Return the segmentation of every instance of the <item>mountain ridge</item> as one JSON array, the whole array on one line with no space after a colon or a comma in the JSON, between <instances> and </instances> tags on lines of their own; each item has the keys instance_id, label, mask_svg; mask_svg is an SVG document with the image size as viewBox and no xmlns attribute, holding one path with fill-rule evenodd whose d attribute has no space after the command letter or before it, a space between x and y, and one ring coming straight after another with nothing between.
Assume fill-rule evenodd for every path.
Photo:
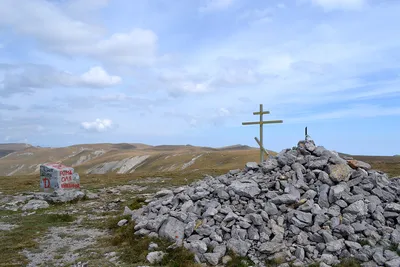
<instances>
[{"instance_id":1,"label":"mountain ridge","mask_svg":"<svg viewBox=\"0 0 400 267\"><path fill-rule=\"evenodd\" d=\"M259 162L259 148L238 144L216 148L204 146L180 145L148 145L141 143L113 143L79 144L63 147L43 147L20 143L0 144L0 153L4 153L0 159L0 176L31 175L39 175L39 168L41 164L48 162L58 162L68 166L74 167L79 174L130 174L138 171L142 173L167 172L192 172L210 170L226 170L240 168L247 162ZM338 153L344 156L353 157L373 164L380 169L388 170L395 174L400 171L400 157L394 156L356 156L343 153ZM275 151L269 151L270 155L276 155Z\"/></svg>"},{"instance_id":2,"label":"mountain ridge","mask_svg":"<svg viewBox=\"0 0 400 267\"><path fill-rule=\"evenodd\" d=\"M99 143L95 144L79 144L62 147L45 147L22 144L15 145L4 144L0 144L0 151L4 151L3 155L0 159L0 176L39 174L39 165L48 162L58 162L73 167L86 174L96 174L115 173L122 174L135 172L137 168L160 171L191 170L204 168L204 165L210 168L219 168L223 165L234 166L237 159L239 162L246 161L246 159L255 160L258 154L258 149L243 145L235 145L216 148L203 146L181 145L148 145L140 143Z\"/></svg>"}]
</instances>

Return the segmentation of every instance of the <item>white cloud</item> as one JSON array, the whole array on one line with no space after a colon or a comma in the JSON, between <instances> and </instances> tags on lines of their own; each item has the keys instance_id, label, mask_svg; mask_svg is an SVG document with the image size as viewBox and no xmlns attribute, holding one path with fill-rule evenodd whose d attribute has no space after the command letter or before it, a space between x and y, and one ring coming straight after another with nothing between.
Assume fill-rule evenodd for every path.
<instances>
[{"instance_id":1,"label":"white cloud","mask_svg":"<svg viewBox=\"0 0 400 267\"><path fill-rule=\"evenodd\" d=\"M95 67L91 67L89 71L81 75L82 82L87 84L91 86L104 87L112 86L120 83L121 82L121 78L122 77L109 75L102 67L97 66Z\"/></svg>"},{"instance_id":2,"label":"white cloud","mask_svg":"<svg viewBox=\"0 0 400 267\"><path fill-rule=\"evenodd\" d=\"M150 30L137 28L127 33L119 33L113 34L110 38L99 41L94 47L85 47L81 52L90 54L101 59L115 63L138 65L152 65L156 60L156 47L158 38L156 34ZM76 52L80 52L78 48Z\"/></svg>"},{"instance_id":3,"label":"white cloud","mask_svg":"<svg viewBox=\"0 0 400 267\"><path fill-rule=\"evenodd\" d=\"M6 104L0 102L0 110L17 110L21 109L19 107L14 105Z\"/></svg>"},{"instance_id":4,"label":"white cloud","mask_svg":"<svg viewBox=\"0 0 400 267\"><path fill-rule=\"evenodd\" d=\"M311 0L311 2L315 5L321 6L323 8L327 10L342 9L351 10L355 10L359 9L365 5L366 4L366 0Z\"/></svg>"},{"instance_id":5,"label":"white cloud","mask_svg":"<svg viewBox=\"0 0 400 267\"><path fill-rule=\"evenodd\" d=\"M166 90L172 95L191 94L195 94L211 92L213 89L212 87L213 79L210 75L191 72L184 70L161 70L159 76L160 85L159 85L162 90Z\"/></svg>"},{"instance_id":6,"label":"white cloud","mask_svg":"<svg viewBox=\"0 0 400 267\"><path fill-rule=\"evenodd\" d=\"M267 7L269 8L259 9L252 9L243 11L238 17L239 20L243 20L248 21L250 25L255 25L265 23L272 21L275 9L274 11L274 8ZM284 6L282 7L277 7L280 8L284 8Z\"/></svg>"},{"instance_id":7,"label":"white cloud","mask_svg":"<svg viewBox=\"0 0 400 267\"><path fill-rule=\"evenodd\" d=\"M45 43L51 47L57 49L65 48L72 44L78 46L88 42L93 41L100 37L102 32L101 29L80 21L75 21L64 14L55 4L48 1L36 0L27 1L21 0L3 0L0 4L0 25L7 26L11 26L13 30L19 33L30 35L35 37L40 41Z\"/></svg>"},{"instance_id":8,"label":"white cloud","mask_svg":"<svg viewBox=\"0 0 400 267\"><path fill-rule=\"evenodd\" d=\"M100 96L99 99L105 101L123 101L128 100L133 98L122 93L116 93L118 94L112 94Z\"/></svg>"},{"instance_id":9,"label":"white cloud","mask_svg":"<svg viewBox=\"0 0 400 267\"><path fill-rule=\"evenodd\" d=\"M220 10L225 9L232 5L234 0L205 0L206 2L204 5L199 8L199 11L202 12L211 12Z\"/></svg>"},{"instance_id":10,"label":"white cloud","mask_svg":"<svg viewBox=\"0 0 400 267\"><path fill-rule=\"evenodd\" d=\"M135 28L128 32L124 33L115 33L107 38L105 34L105 29L71 17L58 5L53 2L42 0L33 0L29 1L17 0L4 0L0 2L0 26L9 27L16 33L31 36L41 43L44 47L52 51L70 55L81 55L90 57L110 63L118 64L139 65L148 65L154 63L157 59L156 53L157 35L150 30ZM88 2L75 2L78 6L74 8L84 5L86 9L93 7L95 10L99 4L92 0ZM107 3L100 3L101 7Z\"/></svg>"},{"instance_id":11,"label":"white cloud","mask_svg":"<svg viewBox=\"0 0 400 267\"><path fill-rule=\"evenodd\" d=\"M278 2L277 7L281 9L286 8L286 5L283 3L279 3Z\"/></svg>"},{"instance_id":12,"label":"white cloud","mask_svg":"<svg viewBox=\"0 0 400 267\"><path fill-rule=\"evenodd\" d=\"M192 118L189 123L189 124L191 128L195 128L197 125L197 120L193 118Z\"/></svg>"},{"instance_id":13,"label":"white cloud","mask_svg":"<svg viewBox=\"0 0 400 267\"><path fill-rule=\"evenodd\" d=\"M258 68L258 62L254 60L244 59L224 58L220 58L217 60L219 64L218 69L214 76L213 84L217 86L233 86L248 85L256 83L260 81L260 74Z\"/></svg>"},{"instance_id":14,"label":"white cloud","mask_svg":"<svg viewBox=\"0 0 400 267\"><path fill-rule=\"evenodd\" d=\"M370 104L371 105L363 105L354 105L347 108L333 110L333 111L309 114L303 117L294 117L285 119L285 122L290 123L298 123L309 122L322 121L336 119L340 119L369 118L387 116L396 116L400 115L400 107L389 107Z\"/></svg>"},{"instance_id":15,"label":"white cloud","mask_svg":"<svg viewBox=\"0 0 400 267\"><path fill-rule=\"evenodd\" d=\"M112 129L113 125L112 121L108 119L101 119L97 118L95 121L91 122L82 122L81 125L85 130L90 131L100 132L104 132L108 130Z\"/></svg>"},{"instance_id":16,"label":"white cloud","mask_svg":"<svg viewBox=\"0 0 400 267\"><path fill-rule=\"evenodd\" d=\"M119 128L108 135L87 141L94 142L106 138L117 140L121 134L146 143L148 136L175 136L187 130L199 136L209 134L204 129L213 125L221 129L212 134L215 138L225 125L239 127L242 121L249 121L261 102L271 112L270 119L321 121L334 118L359 118L369 107L359 107L357 103L374 103L370 110L383 110L377 114L396 114L395 106L400 95L400 79L394 75L400 73L400 37L395 35L400 5L395 1L370 1L362 6L360 1L325 1L319 0L273 1L258 0L250 1L192 1L140 0L136 1L76 0L61 1L35 0L2 0L0 4L1 39L8 40L1 54L7 63L23 62L42 63L11 66L0 63L0 97L9 96L8 101L0 101L0 115L11 118L28 113L39 114L47 121L53 115L55 121L73 120L74 124L60 129L58 125L49 130L62 132L75 132L77 126L89 131L103 131L111 129L103 118L110 118L111 126L118 121ZM20 137L43 134L50 129L41 132L28 121L15 121L12 131L0 125L1 138L18 133ZM12 95L19 92L35 92L30 95ZM342 12L362 8L363 12ZM321 13L324 9L332 12L328 15ZM16 127L27 123L30 128ZM78 143L83 137L74 135ZM156 132L155 126L166 130ZM96 91L86 88L105 88ZM166 139L151 142L170 142ZM137 137L145 133L144 139Z\"/></svg>"},{"instance_id":17,"label":"white cloud","mask_svg":"<svg viewBox=\"0 0 400 267\"><path fill-rule=\"evenodd\" d=\"M110 0L70 0L63 4L69 9L70 13L74 14L82 12L86 12L95 10L100 9L105 7L109 4Z\"/></svg>"},{"instance_id":18,"label":"white cloud","mask_svg":"<svg viewBox=\"0 0 400 267\"><path fill-rule=\"evenodd\" d=\"M230 115L230 111L228 109L224 108L220 108L218 111L219 116L223 117L228 116Z\"/></svg>"},{"instance_id":19,"label":"white cloud","mask_svg":"<svg viewBox=\"0 0 400 267\"><path fill-rule=\"evenodd\" d=\"M22 65L11 65L5 70L3 79L0 78L0 95L5 96L10 96L17 93L31 93L38 89L51 89L55 87L84 87L101 88L113 86L119 84L122 79L118 76L109 75L105 70L98 66L90 68L88 72L81 75L76 75L66 71L61 71L47 65L31 64L26 64Z\"/></svg>"}]
</instances>

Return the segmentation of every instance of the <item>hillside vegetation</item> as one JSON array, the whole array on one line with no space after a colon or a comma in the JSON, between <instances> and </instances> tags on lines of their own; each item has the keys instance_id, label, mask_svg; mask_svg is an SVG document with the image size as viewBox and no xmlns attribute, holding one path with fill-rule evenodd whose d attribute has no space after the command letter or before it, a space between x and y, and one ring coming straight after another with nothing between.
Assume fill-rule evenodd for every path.
<instances>
[{"instance_id":1,"label":"hillside vegetation","mask_svg":"<svg viewBox=\"0 0 400 267\"><path fill-rule=\"evenodd\" d=\"M201 174L222 173L232 169L242 168L246 162L253 161L259 162L259 149L241 145L235 145L221 148L199 147L188 145L167 145L153 146L135 143L129 143L111 144L105 143L103 144L89 144L75 145L67 147L53 148L36 147L24 144L6 144L0 145L0 151L8 150L12 152L0 158L0 176L39 175L39 165L48 162L58 162L73 167L82 177L88 175L122 175L129 176L134 173L138 175L178 173L183 174ZM381 170L392 176L400 176L400 156L366 156L358 155L353 157L371 164L374 169ZM270 150L271 155L277 154Z\"/></svg>"},{"instance_id":2,"label":"hillside vegetation","mask_svg":"<svg viewBox=\"0 0 400 267\"><path fill-rule=\"evenodd\" d=\"M0 176L29 175L39 175L39 165L48 162L56 162L71 166L82 175L85 174L104 174L108 173L121 174L127 174L135 172L159 172L192 171L208 169L225 169L241 167L248 161L257 161L259 157L259 150L246 146L238 145L220 148L171 145L152 146L141 144L88 144L57 148L46 148L30 146L20 150L16 150L0 158Z\"/></svg>"}]
</instances>

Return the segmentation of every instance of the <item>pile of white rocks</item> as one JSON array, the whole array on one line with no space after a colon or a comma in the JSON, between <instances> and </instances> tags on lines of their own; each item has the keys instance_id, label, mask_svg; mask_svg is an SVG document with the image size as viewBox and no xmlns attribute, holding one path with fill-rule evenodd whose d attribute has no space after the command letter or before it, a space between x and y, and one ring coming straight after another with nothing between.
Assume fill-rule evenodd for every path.
<instances>
[{"instance_id":1,"label":"pile of white rocks","mask_svg":"<svg viewBox=\"0 0 400 267\"><path fill-rule=\"evenodd\" d=\"M264 266L267 260L279 259L288 262L280 266L289 266L289 261L295 266L306 266L317 261L322 266L330 266L339 263L342 259L355 258L361 262L363 266L375 266L400 267L400 257L397 252L400 241L400 179L391 179L383 172L372 170L369 164L349 158L342 158L337 153L315 145L312 140L299 142L296 148L283 150L275 157L271 157L262 164L247 163L244 170L233 170L222 176L206 178L189 186L176 189L159 191L142 209L131 211L135 226L135 234L166 238L194 252L196 261L216 266L221 263L224 255L230 250L241 256L247 256L258 266Z\"/></svg>"},{"instance_id":2,"label":"pile of white rocks","mask_svg":"<svg viewBox=\"0 0 400 267\"><path fill-rule=\"evenodd\" d=\"M55 204L71 202L81 200L85 198L90 199L94 199L100 197L97 195L86 190L82 190L84 191L72 189L74 190L56 190L52 192L29 192L13 196L0 196L0 210L9 210L16 211L20 210L25 211L41 209L49 208L49 204Z\"/></svg>"}]
</instances>

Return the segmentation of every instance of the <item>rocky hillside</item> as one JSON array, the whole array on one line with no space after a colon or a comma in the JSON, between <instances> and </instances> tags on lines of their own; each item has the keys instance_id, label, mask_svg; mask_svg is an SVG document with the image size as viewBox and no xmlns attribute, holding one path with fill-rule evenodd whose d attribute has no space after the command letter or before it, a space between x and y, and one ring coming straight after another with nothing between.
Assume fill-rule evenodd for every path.
<instances>
[{"instance_id":1,"label":"rocky hillside","mask_svg":"<svg viewBox=\"0 0 400 267\"><path fill-rule=\"evenodd\" d=\"M29 146L25 147L25 145L18 150L3 146L7 149L9 149L9 153L0 158L0 176L24 175L29 174L39 174L39 165L48 162L59 162L72 167L81 174L103 174L107 173L124 174L132 173L138 170L156 172L193 171L206 168L209 169L224 169L235 168L244 164L250 160L257 160L259 156L259 150L246 146L238 145L220 148L171 145L152 146L141 144L125 144L96 144L76 145L67 147L55 148L46 148Z\"/></svg>"}]
</instances>

